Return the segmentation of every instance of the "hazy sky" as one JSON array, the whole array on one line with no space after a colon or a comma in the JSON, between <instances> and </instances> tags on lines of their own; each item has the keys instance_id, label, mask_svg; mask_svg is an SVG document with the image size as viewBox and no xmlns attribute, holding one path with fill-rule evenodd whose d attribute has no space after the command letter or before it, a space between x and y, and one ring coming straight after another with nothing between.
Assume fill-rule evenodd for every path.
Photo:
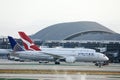
<instances>
[{"instance_id":1,"label":"hazy sky","mask_svg":"<svg viewBox=\"0 0 120 80\"><path fill-rule=\"evenodd\" d=\"M68 22L83 21L94 21L99 23L118 33L120 33L120 0L0 0L0 36L7 36L9 35L15 37L19 37L18 33L16 32L21 31L23 31L30 35L31 34L33 34L42 29L51 25L58 23Z\"/></svg>"}]
</instances>

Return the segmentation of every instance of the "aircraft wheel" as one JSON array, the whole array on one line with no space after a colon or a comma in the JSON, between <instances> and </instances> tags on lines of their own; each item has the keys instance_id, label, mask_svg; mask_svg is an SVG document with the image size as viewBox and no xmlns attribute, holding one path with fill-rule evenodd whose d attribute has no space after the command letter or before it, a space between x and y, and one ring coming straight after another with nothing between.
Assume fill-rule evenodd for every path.
<instances>
[{"instance_id":1,"label":"aircraft wheel","mask_svg":"<svg viewBox=\"0 0 120 80\"><path fill-rule=\"evenodd\" d=\"M102 67L102 63L100 62L96 63L95 62L95 66Z\"/></svg>"},{"instance_id":2,"label":"aircraft wheel","mask_svg":"<svg viewBox=\"0 0 120 80\"><path fill-rule=\"evenodd\" d=\"M95 66L98 66L98 63L95 63Z\"/></svg>"},{"instance_id":3,"label":"aircraft wheel","mask_svg":"<svg viewBox=\"0 0 120 80\"><path fill-rule=\"evenodd\" d=\"M60 64L60 62L55 62L55 64Z\"/></svg>"},{"instance_id":4,"label":"aircraft wheel","mask_svg":"<svg viewBox=\"0 0 120 80\"><path fill-rule=\"evenodd\" d=\"M99 68L103 65L100 63L98 63Z\"/></svg>"}]
</instances>

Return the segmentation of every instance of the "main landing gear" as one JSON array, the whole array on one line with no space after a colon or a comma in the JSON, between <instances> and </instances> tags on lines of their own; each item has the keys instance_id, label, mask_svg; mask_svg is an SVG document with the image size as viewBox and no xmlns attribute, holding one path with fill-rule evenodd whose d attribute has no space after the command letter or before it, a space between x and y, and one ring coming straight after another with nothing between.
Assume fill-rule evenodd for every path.
<instances>
[{"instance_id":1,"label":"main landing gear","mask_svg":"<svg viewBox=\"0 0 120 80\"><path fill-rule=\"evenodd\" d=\"M109 62L97 62L96 61L95 66L97 66L101 67L109 64Z\"/></svg>"},{"instance_id":2,"label":"main landing gear","mask_svg":"<svg viewBox=\"0 0 120 80\"><path fill-rule=\"evenodd\" d=\"M59 62L55 62L55 64L59 65L61 63Z\"/></svg>"},{"instance_id":3,"label":"main landing gear","mask_svg":"<svg viewBox=\"0 0 120 80\"><path fill-rule=\"evenodd\" d=\"M60 60L59 59L55 59L55 64L58 65L60 64Z\"/></svg>"}]
</instances>

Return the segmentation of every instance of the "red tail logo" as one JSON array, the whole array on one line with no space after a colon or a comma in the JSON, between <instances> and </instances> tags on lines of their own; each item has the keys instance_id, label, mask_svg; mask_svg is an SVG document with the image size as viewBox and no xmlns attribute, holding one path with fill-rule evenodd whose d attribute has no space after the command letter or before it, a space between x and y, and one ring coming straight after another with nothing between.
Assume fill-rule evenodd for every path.
<instances>
[{"instance_id":1,"label":"red tail logo","mask_svg":"<svg viewBox=\"0 0 120 80\"><path fill-rule=\"evenodd\" d=\"M23 44L26 50L31 50L40 51L41 49L36 45L34 43L24 32L18 32L23 42Z\"/></svg>"}]
</instances>

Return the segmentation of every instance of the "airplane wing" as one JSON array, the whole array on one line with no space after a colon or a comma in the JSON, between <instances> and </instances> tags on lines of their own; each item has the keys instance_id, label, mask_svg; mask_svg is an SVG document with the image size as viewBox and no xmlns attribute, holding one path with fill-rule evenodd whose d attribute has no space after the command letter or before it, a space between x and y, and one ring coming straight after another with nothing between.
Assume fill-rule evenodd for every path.
<instances>
[{"instance_id":1,"label":"airplane wing","mask_svg":"<svg viewBox=\"0 0 120 80\"><path fill-rule=\"evenodd\" d=\"M49 55L55 58L57 58L61 59L65 58L65 56L57 55L52 53L42 52L43 53L47 55Z\"/></svg>"}]
</instances>

